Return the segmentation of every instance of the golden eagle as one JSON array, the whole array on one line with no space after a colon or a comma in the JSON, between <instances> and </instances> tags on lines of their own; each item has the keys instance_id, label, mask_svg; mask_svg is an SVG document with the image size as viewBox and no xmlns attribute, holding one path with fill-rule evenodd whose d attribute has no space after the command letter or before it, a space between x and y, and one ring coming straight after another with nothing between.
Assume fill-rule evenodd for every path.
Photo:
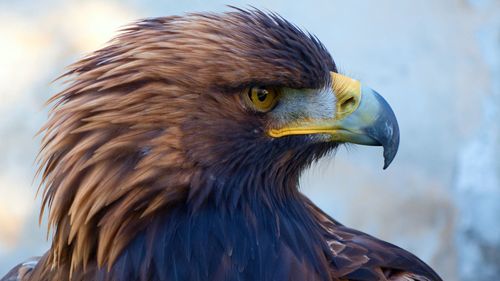
<instances>
[{"instance_id":1,"label":"golden eagle","mask_svg":"<svg viewBox=\"0 0 500 281\"><path fill-rule=\"evenodd\" d=\"M379 94L357 81L339 74L331 56L317 38L306 33L276 14L253 9L235 9L222 14L205 13L146 19L127 27L105 47L78 62L64 75L72 83L50 100L55 105L44 128L39 163L43 187L43 209L47 210L54 237L46 255L28 261L11 270L3 280L142 280L243 280L442 280L435 272L415 256L393 245L342 225L320 210L298 190L298 181L302 171L314 161L347 142L383 146L386 168L395 156L399 142L399 130L393 111Z\"/></svg>"}]
</instances>

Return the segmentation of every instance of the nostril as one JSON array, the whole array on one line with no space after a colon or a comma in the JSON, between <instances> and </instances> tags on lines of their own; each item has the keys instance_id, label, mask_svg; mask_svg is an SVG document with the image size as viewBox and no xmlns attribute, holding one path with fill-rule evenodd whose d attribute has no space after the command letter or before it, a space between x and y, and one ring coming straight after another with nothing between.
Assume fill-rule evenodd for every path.
<instances>
[{"instance_id":1,"label":"nostril","mask_svg":"<svg viewBox=\"0 0 500 281\"><path fill-rule=\"evenodd\" d=\"M342 102L340 106L341 112L345 113L349 113L353 111L356 105L356 101L354 97L351 96L346 100Z\"/></svg>"},{"instance_id":2,"label":"nostril","mask_svg":"<svg viewBox=\"0 0 500 281\"><path fill-rule=\"evenodd\" d=\"M347 116L351 114L357 109L359 102L359 97L355 95L350 94L344 96L343 99L338 100L337 106L337 110L336 119L340 120Z\"/></svg>"}]
</instances>

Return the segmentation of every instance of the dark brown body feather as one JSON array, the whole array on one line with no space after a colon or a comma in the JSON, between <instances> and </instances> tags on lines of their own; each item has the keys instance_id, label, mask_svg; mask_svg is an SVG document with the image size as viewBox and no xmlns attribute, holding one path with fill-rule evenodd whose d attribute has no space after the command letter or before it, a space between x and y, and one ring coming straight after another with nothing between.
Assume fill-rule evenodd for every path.
<instances>
[{"instance_id":1,"label":"dark brown body feather","mask_svg":"<svg viewBox=\"0 0 500 281\"><path fill-rule=\"evenodd\" d=\"M298 178L305 167L337 146L333 143L310 143L306 137L268 138L263 131L267 124L264 116L243 110L236 94L244 87L253 84L286 86L292 88L319 88L328 83L329 71L336 71L333 61L322 44L278 16L255 11L238 10L223 15L201 14L144 20L126 29L106 47L75 64L65 76L70 77L71 85L52 99L55 104L48 123L43 129L44 135L39 161L44 186L43 193L44 209L49 209L49 221L54 230L52 247L35 265L21 265L1 280L345 280L441 280L433 271L416 257L394 246L340 225L317 208L298 191Z\"/></svg>"}]
</instances>

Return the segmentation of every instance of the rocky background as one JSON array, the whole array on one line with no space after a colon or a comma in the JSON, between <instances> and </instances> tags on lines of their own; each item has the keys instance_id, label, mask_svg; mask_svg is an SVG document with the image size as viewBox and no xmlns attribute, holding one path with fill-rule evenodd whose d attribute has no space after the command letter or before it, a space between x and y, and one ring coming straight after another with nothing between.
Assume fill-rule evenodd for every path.
<instances>
[{"instance_id":1,"label":"rocky background","mask_svg":"<svg viewBox=\"0 0 500 281\"><path fill-rule=\"evenodd\" d=\"M47 110L43 105L47 98L61 89L62 84L50 82L70 63L105 44L120 27L138 18L168 15L197 11L228 11L224 3L243 5L248 4L280 13L286 18L318 36L331 52L342 72L362 80L383 94L391 104L400 122L401 134L400 152L389 170L382 171L382 152L380 148L350 146L342 149L336 155L323 160L306 172L302 179L302 189L318 204L341 222L397 244L415 253L435 268L445 280L500 280L500 0L428 0L414 1L384 0L326 1L257 0L246 3L226 1L149 1L130 0L122 1L0 0L0 277L18 262L31 256L42 254L47 248L45 220L38 226L39 199L35 199L37 180L32 183L35 167L33 163L40 141L35 134L47 118Z\"/></svg>"}]
</instances>

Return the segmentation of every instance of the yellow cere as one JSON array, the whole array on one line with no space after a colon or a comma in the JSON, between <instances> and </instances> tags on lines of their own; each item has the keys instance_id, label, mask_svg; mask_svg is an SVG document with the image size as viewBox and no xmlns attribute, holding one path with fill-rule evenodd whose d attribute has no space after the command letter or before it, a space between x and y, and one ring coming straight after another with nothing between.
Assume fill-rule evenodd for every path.
<instances>
[{"instance_id":1,"label":"yellow cere","mask_svg":"<svg viewBox=\"0 0 500 281\"><path fill-rule=\"evenodd\" d=\"M336 96L337 101L336 106L336 119L340 120L355 111L359 105L361 97L361 83L356 80L351 78L337 73L331 72L332 84L332 88Z\"/></svg>"}]
</instances>

